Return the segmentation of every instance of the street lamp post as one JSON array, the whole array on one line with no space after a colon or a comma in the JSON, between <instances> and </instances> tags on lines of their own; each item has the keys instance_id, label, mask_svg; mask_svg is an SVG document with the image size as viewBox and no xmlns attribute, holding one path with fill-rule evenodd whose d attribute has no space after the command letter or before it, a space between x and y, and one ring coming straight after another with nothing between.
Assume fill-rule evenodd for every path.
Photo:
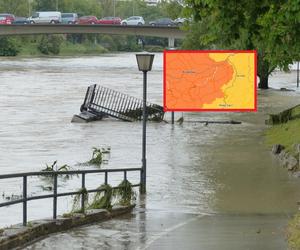
<instances>
[{"instance_id":1,"label":"street lamp post","mask_svg":"<svg viewBox=\"0 0 300 250\"><path fill-rule=\"evenodd\" d=\"M136 54L136 57L139 70L143 72L143 122L142 143L142 161L141 182L141 192L142 194L146 193L146 132L147 112L147 108L146 104L147 100L147 71L151 71L154 58L154 54L144 53L138 53L140 54Z\"/></svg>"}]
</instances>

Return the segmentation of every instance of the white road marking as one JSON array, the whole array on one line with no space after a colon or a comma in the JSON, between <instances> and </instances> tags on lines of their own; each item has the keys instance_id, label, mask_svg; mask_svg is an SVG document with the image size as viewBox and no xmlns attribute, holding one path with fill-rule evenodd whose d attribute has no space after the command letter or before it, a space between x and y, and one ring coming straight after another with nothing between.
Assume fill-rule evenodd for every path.
<instances>
[{"instance_id":1,"label":"white road marking","mask_svg":"<svg viewBox=\"0 0 300 250\"><path fill-rule=\"evenodd\" d=\"M141 247L138 247L137 250L145 250L149 248L151 244L152 244L159 239L171 232L194 221L198 220L198 219L203 217L207 215L198 215L190 219L178 224L171 227L167 228L161 232L152 236L149 240L146 241L145 246Z\"/></svg>"}]
</instances>

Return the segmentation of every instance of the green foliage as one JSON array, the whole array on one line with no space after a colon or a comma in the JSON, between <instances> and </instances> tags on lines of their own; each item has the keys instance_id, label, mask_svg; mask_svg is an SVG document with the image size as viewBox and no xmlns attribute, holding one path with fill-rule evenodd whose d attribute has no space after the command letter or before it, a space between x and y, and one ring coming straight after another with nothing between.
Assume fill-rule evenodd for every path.
<instances>
[{"instance_id":1,"label":"green foliage","mask_svg":"<svg viewBox=\"0 0 300 250\"><path fill-rule=\"evenodd\" d=\"M16 39L12 38L4 37L0 37L0 56L17 56L20 51L19 45Z\"/></svg>"},{"instance_id":2,"label":"green foliage","mask_svg":"<svg viewBox=\"0 0 300 250\"><path fill-rule=\"evenodd\" d=\"M47 55L52 54L54 55L58 55L60 52L60 48L63 41L63 37L60 35L43 35L40 40L38 44L38 48L41 53Z\"/></svg>"},{"instance_id":3,"label":"green foliage","mask_svg":"<svg viewBox=\"0 0 300 250\"><path fill-rule=\"evenodd\" d=\"M54 172L65 171L69 171L71 167L66 164L62 165L63 166L58 166L57 161L55 161L50 165L46 164L46 168L45 168L40 171L45 172ZM44 175L39 177L46 182L46 186L41 186L41 188L45 191L51 191L52 189L53 179L53 175ZM60 178L64 181L65 181L71 178L70 177L67 173L67 175L59 175Z\"/></svg>"},{"instance_id":4,"label":"green foliage","mask_svg":"<svg viewBox=\"0 0 300 250\"><path fill-rule=\"evenodd\" d=\"M73 203L71 213L81 213L83 212L81 206L81 201L82 195L84 195L84 199L85 209L88 205L89 193L88 195L87 189L83 188L82 188L77 191L81 193L74 196Z\"/></svg>"},{"instance_id":5,"label":"green foliage","mask_svg":"<svg viewBox=\"0 0 300 250\"><path fill-rule=\"evenodd\" d=\"M113 190L111 186L103 184L98 188L99 190L95 195L92 202L89 206L88 208L91 209L104 209L111 210L112 206Z\"/></svg>"},{"instance_id":6,"label":"green foliage","mask_svg":"<svg viewBox=\"0 0 300 250\"><path fill-rule=\"evenodd\" d=\"M115 40L115 43L118 51L130 51L137 52L142 50L141 46L137 44L137 37L135 36L113 36L119 38Z\"/></svg>"},{"instance_id":7,"label":"green foliage","mask_svg":"<svg viewBox=\"0 0 300 250\"><path fill-rule=\"evenodd\" d=\"M82 213L81 202L82 194L84 194L84 199L85 209L104 209L111 210L112 206L113 199L115 198L118 204L126 206L129 206L136 196L135 192L133 191L132 184L127 180L123 180L115 190L108 184L104 184L97 188L99 191L95 194L91 203L89 205L89 198L88 193L86 189L80 189L79 192L82 193L74 196L72 208L71 213L64 214L64 217L70 217L74 213Z\"/></svg>"},{"instance_id":8,"label":"green foliage","mask_svg":"<svg viewBox=\"0 0 300 250\"><path fill-rule=\"evenodd\" d=\"M181 3L178 1L163 1L159 4L158 8L161 8L163 16L168 17L174 20L175 19L182 16L183 7Z\"/></svg>"},{"instance_id":9,"label":"green foliage","mask_svg":"<svg viewBox=\"0 0 300 250\"><path fill-rule=\"evenodd\" d=\"M103 35L101 36L100 37L100 41L99 41L102 46L110 50L111 51L116 51L117 49L117 43L116 45L115 41L111 35Z\"/></svg>"},{"instance_id":10,"label":"green foliage","mask_svg":"<svg viewBox=\"0 0 300 250\"><path fill-rule=\"evenodd\" d=\"M55 161L50 165L46 164L46 168L41 170L44 171L51 171L49 172L54 171L52 172L57 171L66 171L70 170L70 168L67 164L61 165L63 166L58 166L57 161Z\"/></svg>"},{"instance_id":11,"label":"green foliage","mask_svg":"<svg viewBox=\"0 0 300 250\"><path fill-rule=\"evenodd\" d=\"M119 184L118 188L114 190L114 197L115 195L117 199L119 204L122 205L127 206L131 204L131 202L135 197L135 193L133 190L132 185L128 180L124 180Z\"/></svg>"},{"instance_id":12,"label":"green foliage","mask_svg":"<svg viewBox=\"0 0 300 250\"><path fill-rule=\"evenodd\" d=\"M102 149L94 147L93 149L92 158L88 163L91 164L100 166L102 164L103 158L103 154Z\"/></svg>"},{"instance_id":13,"label":"green foliage","mask_svg":"<svg viewBox=\"0 0 300 250\"><path fill-rule=\"evenodd\" d=\"M227 49L256 49L258 52L258 75L260 78L260 88L268 88L268 75L278 66L287 71L289 63L299 58L299 44L298 42L300 34L299 19L300 7L299 0L287 0L289 1L277 0L264 1L256 0L253 1L243 0L238 1L232 0L227 1L225 5L223 0L186 0L187 5L186 14L194 17L195 23L187 28L191 34L187 37L187 41L182 45L186 48Z\"/></svg>"},{"instance_id":14,"label":"green foliage","mask_svg":"<svg viewBox=\"0 0 300 250\"><path fill-rule=\"evenodd\" d=\"M0 0L0 12L3 13L12 13L17 16L27 16L29 13L30 7L28 4L28 0Z\"/></svg>"},{"instance_id":15,"label":"green foliage","mask_svg":"<svg viewBox=\"0 0 300 250\"><path fill-rule=\"evenodd\" d=\"M109 51L99 44L95 45L95 44L86 43L82 44L73 44L68 42L64 42L61 47L61 51L60 55L75 55L73 54L82 55L86 55L90 54L95 55L105 53Z\"/></svg>"},{"instance_id":16,"label":"green foliage","mask_svg":"<svg viewBox=\"0 0 300 250\"><path fill-rule=\"evenodd\" d=\"M300 136L299 132L300 128L300 119L294 119L296 120L291 120L286 123L275 125L270 128L266 131L266 144L271 147L272 145L279 144L283 145L288 152L293 152L294 150L293 145L300 143Z\"/></svg>"},{"instance_id":17,"label":"green foliage","mask_svg":"<svg viewBox=\"0 0 300 250\"><path fill-rule=\"evenodd\" d=\"M35 9L38 11L52 11L56 10L56 7L59 7L55 4L59 2L60 1L54 0L36 0L35 3Z\"/></svg>"}]
</instances>

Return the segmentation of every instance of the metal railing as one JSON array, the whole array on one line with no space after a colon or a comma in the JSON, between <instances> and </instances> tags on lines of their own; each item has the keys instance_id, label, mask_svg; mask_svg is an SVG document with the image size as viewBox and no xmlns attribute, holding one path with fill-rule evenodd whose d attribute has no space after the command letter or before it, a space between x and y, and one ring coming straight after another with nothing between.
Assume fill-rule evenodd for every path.
<instances>
[{"instance_id":1,"label":"metal railing","mask_svg":"<svg viewBox=\"0 0 300 250\"><path fill-rule=\"evenodd\" d=\"M57 219L57 198L59 197L77 195L81 195L81 211L84 212L85 206L85 195L88 193L93 193L101 191L105 191L105 189L96 189L86 190L85 179L86 175L89 174L104 173L104 184L108 184L108 174L114 172L123 173L123 180L127 180L127 172L140 172L140 177L142 173L142 168L123 168L121 169L112 169L90 170L83 170L61 171L52 171L30 172L24 173L8 174L0 175L0 180L6 179L17 178L23 178L23 183L22 198L6 202L0 203L0 208L2 207L23 203L23 225L26 226L27 224L27 203L28 201L44 199L53 198L53 219ZM53 193L44 195L32 196L28 197L27 190L27 178L34 176L49 176L53 177ZM58 185L58 176L62 176L65 175L81 175L81 190L79 191L58 193L57 189ZM136 187L141 186L141 182L137 184L133 184L132 187ZM113 189L117 189L120 187L113 187Z\"/></svg>"},{"instance_id":2,"label":"metal railing","mask_svg":"<svg viewBox=\"0 0 300 250\"><path fill-rule=\"evenodd\" d=\"M131 121L142 120L142 116L143 102L142 100L114 90L101 86L95 84L88 87L85 97L84 102L81 106L80 111L88 111L96 115L107 115L119 119L126 121ZM163 107L151 103L147 103L147 120L163 120L164 114Z\"/></svg>"}]
</instances>

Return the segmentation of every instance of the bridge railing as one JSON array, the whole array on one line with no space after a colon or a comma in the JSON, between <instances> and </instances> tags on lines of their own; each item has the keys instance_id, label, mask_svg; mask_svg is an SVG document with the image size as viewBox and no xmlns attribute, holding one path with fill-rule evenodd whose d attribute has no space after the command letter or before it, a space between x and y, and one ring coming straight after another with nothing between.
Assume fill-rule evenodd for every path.
<instances>
[{"instance_id":1,"label":"bridge railing","mask_svg":"<svg viewBox=\"0 0 300 250\"><path fill-rule=\"evenodd\" d=\"M81 211L84 212L85 206L85 195L88 193L95 193L101 191L106 191L103 189L92 189L86 190L85 178L87 174L91 174L104 173L104 184L108 184L108 178L109 173L123 173L123 180L127 180L127 172L140 172L140 177L143 169L139 168L122 168L120 169L111 169L89 170L83 170L61 171L50 171L32 172L9 174L0 175L0 180L6 179L17 178L23 178L22 198L5 202L0 203L0 208L13 205L23 203L23 225L26 226L27 224L27 205L28 201L44 199L53 198L53 219L57 219L57 198L59 197L77 195L81 195ZM27 191L27 178L33 176L51 176L53 179L53 193L44 195L28 196ZM65 176L68 175L81 175L81 191L66 192L58 193L58 176ZM137 184L133 184L132 187L137 187L141 186L141 182ZM118 189L121 187L111 187L114 189Z\"/></svg>"}]
</instances>

